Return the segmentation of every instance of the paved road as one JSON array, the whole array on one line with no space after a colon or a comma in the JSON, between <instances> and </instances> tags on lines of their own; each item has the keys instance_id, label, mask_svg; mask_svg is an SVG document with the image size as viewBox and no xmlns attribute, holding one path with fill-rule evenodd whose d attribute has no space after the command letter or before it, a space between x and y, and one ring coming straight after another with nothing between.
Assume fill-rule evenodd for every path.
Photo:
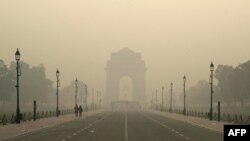
<instances>
[{"instance_id":1,"label":"paved road","mask_svg":"<svg viewBox=\"0 0 250 141\"><path fill-rule=\"evenodd\" d=\"M15 138L9 140L16 141L223 141L223 135L220 133L214 132L204 128L194 126L190 124L178 121L157 115L148 112L136 111L112 111L110 112L106 112L91 116L84 119L81 119L66 123L53 127L49 128L27 135Z\"/></svg>"}]
</instances>

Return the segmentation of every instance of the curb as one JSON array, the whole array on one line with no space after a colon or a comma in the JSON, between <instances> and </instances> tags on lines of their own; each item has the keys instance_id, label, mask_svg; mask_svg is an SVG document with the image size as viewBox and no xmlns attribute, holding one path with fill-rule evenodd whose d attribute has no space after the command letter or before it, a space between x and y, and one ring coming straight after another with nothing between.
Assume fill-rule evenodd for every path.
<instances>
[{"instance_id":1,"label":"curb","mask_svg":"<svg viewBox=\"0 0 250 141\"><path fill-rule=\"evenodd\" d=\"M202 125L198 123L196 123L192 121L185 120L181 120L173 118L172 117L162 113L161 114L153 111L154 112L150 111L147 111L153 113L154 113L158 115L163 116L167 118L179 121L188 123L194 126L202 128L208 129L215 132L222 134L223 132L223 131L208 127L202 124Z\"/></svg>"},{"instance_id":2,"label":"curb","mask_svg":"<svg viewBox=\"0 0 250 141\"><path fill-rule=\"evenodd\" d=\"M82 118L78 118L71 120L63 122L57 124L44 126L38 129L33 130L22 133L16 134L17 135L13 135L6 137L0 138L0 141L6 141L13 140L17 138L29 135L35 133L51 128L52 128L58 125L69 122L77 120L81 120L87 118L85 117L91 116L97 114L103 113L103 110L100 111L95 113L90 112L93 114L88 115L84 117L84 115Z\"/></svg>"}]
</instances>

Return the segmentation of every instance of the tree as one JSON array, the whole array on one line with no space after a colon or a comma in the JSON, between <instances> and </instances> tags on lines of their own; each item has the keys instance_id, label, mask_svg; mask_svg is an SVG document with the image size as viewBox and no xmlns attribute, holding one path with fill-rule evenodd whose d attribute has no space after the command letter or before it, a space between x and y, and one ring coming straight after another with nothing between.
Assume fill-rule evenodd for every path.
<instances>
[{"instance_id":1,"label":"tree","mask_svg":"<svg viewBox=\"0 0 250 141\"><path fill-rule=\"evenodd\" d=\"M218 67L215 72L215 76L218 80L218 86L220 89L220 93L221 97L226 103L231 104L235 104L239 102L243 105L246 100L249 100L250 96L250 61L243 63L234 68L232 66L220 65Z\"/></svg>"},{"instance_id":2,"label":"tree","mask_svg":"<svg viewBox=\"0 0 250 141\"><path fill-rule=\"evenodd\" d=\"M187 90L187 101L192 104L195 105L209 105L210 103L210 98L211 94L210 89L210 85L207 81L203 80L199 80L201 81L198 81L196 85L192 87ZM214 92L215 90L214 97L213 101L217 101L218 99L218 94L216 93L218 90L218 89L215 85L214 88Z\"/></svg>"},{"instance_id":3,"label":"tree","mask_svg":"<svg viewBox=\"0 0 250 141\"><path fill-rule=\"evenodd\" d=\"M24 103L30 103L36 100L40 102L48 102L48 96L51 92L52 86L52 81L46 78L45 69L43 65L35 66L34 65L31 69L30 65L24 62L21 62L21 66L20 89L20 100ZM10 70L13 72L17 71L15 69L16 65L13 61L10 66Z\"/></svg>"},{"instance_id":4,"label":"tree","mask_svg":"<svg viewBox=\"0 0 250 141\"><path fill-rule=\"evenodd\" d=\"M10 72L7 66L6 66L3 60L0 60L0 101L6 102L11 100L13 96L15 91L15 87L13 86L15 86L14 75L11 71Z\"/></svg>"},{"instance_id":5,"label":"tree","mask_svg":"<svg viewBox=\"0 0 250 141\"><path fill-rule=\"evenodd\" d=\"M232 84L233 86L232 79L233 81L234 68L232 66L222 65L218 65L218 66L215 72L215 77L218 81L219 92L218 90L218 92L222 101L226 102L228 104L233 101L234 97L235 99L234 92L235 94L235 89L233 89Z\"/></svg>"}]
</instances>

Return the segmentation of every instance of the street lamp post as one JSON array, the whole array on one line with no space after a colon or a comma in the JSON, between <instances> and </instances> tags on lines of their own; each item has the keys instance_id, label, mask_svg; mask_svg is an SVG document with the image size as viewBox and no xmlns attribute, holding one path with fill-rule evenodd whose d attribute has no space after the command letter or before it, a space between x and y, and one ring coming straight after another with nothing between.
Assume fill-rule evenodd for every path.
<instances>
[{"instance_id":1,"label":"street lamp post","mask_svg":"<svg viewBox=\"0 0 250 141\"><path fill-rule=\"evenodd\" d=\"M75 106L77 103L77 95L78 85L78 81L76 77L75 84Z\"/></svg>"},{"instance_id":2,"label":"street lamp post","mask_svg":"<svg viewBox=\"0 0 250 141\"><path fill-rule=\"evenodd\" d=\"M88 89L86 83L85 85L85 101L86 107L86 111L88 111L87 101Z\"/></svg>"},{"instance_id":3,"label":"street lamp post","mask_svg":"<svg viewBox=\"0 0 250 141\"><path fill-rule=\"evenodd\" d=\"M164 99L164 95L163 97L164 91L164 87L162 87L162 98L161 111L163 111Z\"/></svg>"},{"instance_id":4,"label":"street lamp post","mask_svg":"<svg viewBox=\"0 0 250 141\"><path fill-rule=\"evenodd\" d=\"M101 99L102 95L101 97L101 91L99 91L98 94L98 108L101 108Z\"/></svg>"},{"instance_id":5,"label":"street lamp post","mask_svg":"<svg viewBox=\"0 0 250 141\"><path fill-rule=\"evenodd\" d=\"M172 99L173 87L173 83L171 81L170 88L170 112L172 112Z\"/></svg>"},{"instance_id":6,"label":"street lamp post","mask_svg":"<svg viewBox=\"0 0 250 141\"><path fill-rule=\"evenodd\" d=\"M58 89L60 84L59 83L60 79L59 81L59 75L60 73L58 69L57 69L56 73L57 81L57 92L56 93L57 97L56 110L56 116L58 117L59 116L59 112L58 101L59 94Z\"/></svg>"},{"instance_id":7,"label":"street lamp post","mask_svg":"<svg viewBox=\"0 0 250 141\"><path fill-rule=\"evenodd\" d=\"M92 88L92 110L94 110L94 88Z\"/></svg>"},{"instance_id":8,"label":"street lamp post","mask_svg":"<svg viewBox=\"0 0 250 141\"><path fill-rule=\"evenodd\" d=\"M186 77L185 74L183 78L184 86L184 107L183 114L186 115Z\"/></svg>"},{"instance_id":9,"label":"street lamp post","mask_svg":"<svg viewBox=\"0 0 250 141\"><path fill-rule=\"evenodd\" d=\"M165 88L166 92L165 90L165 109L167 112L167 106L168 108L167 103L168 97L167 93L168 95L167 90L167 85Z\"/></svg>"},{"instance_id":10,"label":"street lamp post","mask_svg":"<svg viewBox=\"0 0 250 141\"><path fill-rule=\"evenodd\" d=\"M213 109L212 105L213 101L213 76L214 66L213 62L211 62L210 67L211 75L210 73L211 84L210 82L211 86L211 95L210 108L210 120L213 120Z\"/></svg>"},{"instance_id":11,"label":"street lamp post","mask_svg":"<svg viewBox=\"0 0 250 141\"><path fill-rule=\"evenodd\" d=\"M17 102L16 117L16 123L19 124L20 124L20 114L19 99L19 76L21 76L21 73L19 71L20 67L19 63L21 54L20 53L18 47L17 50L15 54L15 57L17 64L16 68L17 72L17 83L16 87L17 91Z\"/></svg>"},{"instance_id":12,"label":"street lamp post","mask_svg":"<svg viewBox=\"0 0 250 141\"><path fill-rule=\"evenodd\" d=\"M158 99L157 92L157 88L156 90L156 110L158 110Z\"/></svg>"},{"instance_id":13,"label":"street lamp post","mask_svg":"<svg viewBox=\"0 0 250 141\"><path fill-rule=\"evenodd\" d=\"M99 95L99 91L97 91L96 94L96 103L97 101L96 106L96 110L98 107L98 103Z\"/></svg>"},{"instance_id":14,"label":"street lamp post","mask_svg":"<svg viewBox=\"0 0 250 141\"><path fill-rule=\"evenodd\" d=\"M154 92L152 92L151 105L152 110L153 108L153 104L154 106L153 101Z\"/></svg>"},{"instance_id":15,"label":"street lamp post","mask_svg":"<svg viewBox=\"0 0 250 141\"><path fill-rule=\"evenodd\" d=\"M83 104L83 85L81 83L80 87L82 88L80 89L81 91L80 95L81 93L81 102L80 102L82 106Z\"/></svg>"}]
</instances>

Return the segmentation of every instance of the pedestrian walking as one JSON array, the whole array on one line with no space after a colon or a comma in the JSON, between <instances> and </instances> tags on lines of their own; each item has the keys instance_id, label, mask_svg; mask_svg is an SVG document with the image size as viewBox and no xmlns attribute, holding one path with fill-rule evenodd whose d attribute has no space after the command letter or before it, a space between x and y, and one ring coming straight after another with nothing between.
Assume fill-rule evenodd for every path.
<instances>
[{"instance_id":1,"label":"pedestrian walking","mask_svg":"<svg viewBox=\"0 0 250 141\"><path fill-rule=\"evenodd\" d=\"M76 104L74 108L75 112L75 115L77 118L78 114L78 105Z\"/></svg>"},{"instance_id":2,"label":"pedestrian walking","mask_svg":"<svg viewBox=\"0 0 250 141\"><path fill-rule=\"evenodd\" d=\"M83 109L81 105L80 104L78 111L79 109L79 116L82 117L82 115Z\"/></svg>"}]
</instances>

